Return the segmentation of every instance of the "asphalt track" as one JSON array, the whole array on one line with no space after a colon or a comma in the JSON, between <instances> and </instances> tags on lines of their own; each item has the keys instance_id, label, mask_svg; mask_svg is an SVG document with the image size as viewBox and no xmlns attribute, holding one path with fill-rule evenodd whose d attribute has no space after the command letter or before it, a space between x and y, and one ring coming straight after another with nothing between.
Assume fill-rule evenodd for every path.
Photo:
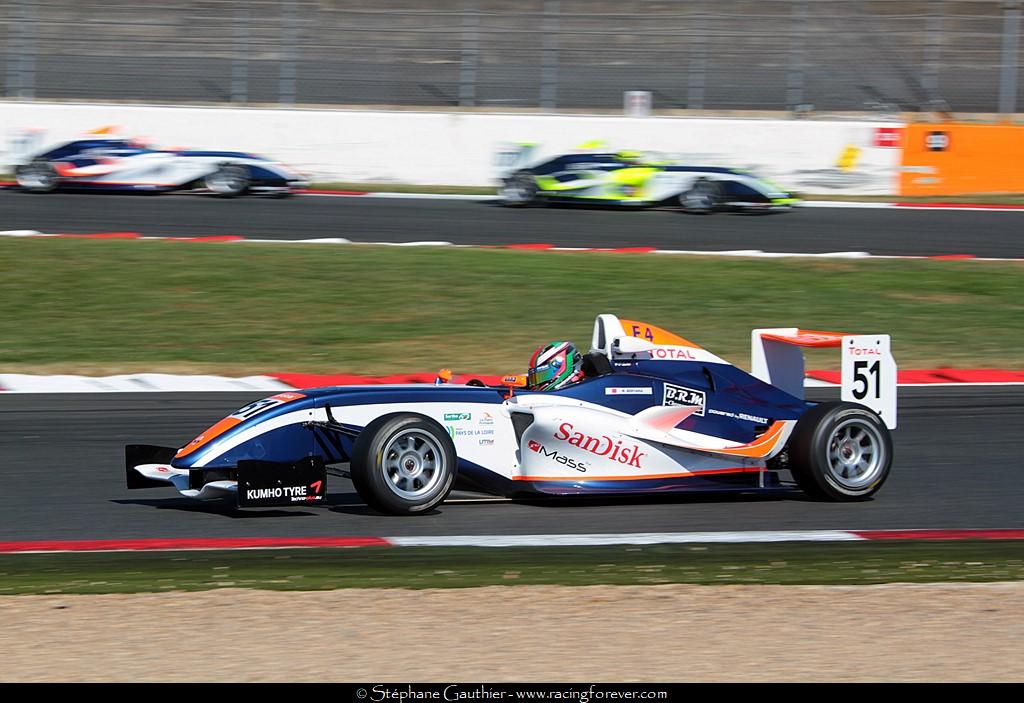
<instances>
[{"instance_id":1,"label":"asphalt track","mask_svg":"<svg viewBox=\"0 0 1024 703\"><path fill-rule=\"evenodd\" d=\"M797 493L765 496L663 496L655 498L545 503L483 502L448 502L431 515L389 518L363 507L347 480L330 478L329 508L234 510L224 505L191 502L169 489L128 490L124 487L123 444L133 442L179 446L231 410L253 399L253 394L186 393L37 395L0 394L0 541L31 540L200 537L274 537L440 535L837 529L984 528L1024 528L1024 490L1019 457L1020 428L1024 425L1024 386L956 387L901 387L900 426L895 435L896 462L888 483L871 502L848 504L814 502ZM835 391L814 389L818 398Z\"/></svg>"},{"instance_id":2,"label":"asphalt track","mask_svg":"<svg viewBox=\"0 0 1024 703\"><path fill-rule=\"evenodd\" d=\"M360 242L448 241L457 244L502 245L521 243L546 243L570 247L624 247L639 246L707 251L744 250L809 253L861 251L877 255L935 256L969 254L980 257L1024 258L1024 212L893 209L807 208L788 213L768 215L717 214L710 216L689 215L669 210L628 211L573 207L510 209L485 201L306 196L277 200L250 197L230 200L198 195L34 194L0 190L0 230L35 230L48 233L88 233L124 231L173 236L239 235L254 238L302 239L340 237Z\"/></svg>"}]
</instances>

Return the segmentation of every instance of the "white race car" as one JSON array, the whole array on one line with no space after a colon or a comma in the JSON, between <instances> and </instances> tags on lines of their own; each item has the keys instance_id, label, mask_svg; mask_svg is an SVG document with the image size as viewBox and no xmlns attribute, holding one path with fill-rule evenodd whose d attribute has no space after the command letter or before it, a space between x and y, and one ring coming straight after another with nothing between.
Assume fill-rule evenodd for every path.
<instances>
[{"instance_id":1,"label":"white race car","mask_svg":"<svg viewBox=\"0 0 1024 703\"><path fill-rule=\"evenodd\" d=\"M227 197L251 193L285 196L308 185L304 177L287 167L260 156L240 152L218 151L164 150L153 149L127 138L103 135L92 136L64 143L29 157L15 167L16 182L25 191L40 193L63 189L103 191L143 191L202 190Z\"/></svg>"},{"instance_id":2,"label":"white race car","mask_svg":"<svg viewBox=\"0 0 1024 703\"><path fill-rule=\"evenodd\" d=\"M605 314L596 318L591 351L583 357L584 379L552 392L532 392L522 388L522 377L507 377L500 388L475 384L348 386L285 392L247 404L177 449L142 444L125 447L128 488L172 486L185 496L202 499L230 497L240 506L321 504L326 501L328 465L349 476L361 498L379 511L398 514L423 513L440 504L455 485L508 497L610 495L705 490L753 491L786 488L779 475L787 471L804 492L831 501L863 500L877 492L889 474L893 453L889 429L896 427L896 370L887 335L855 335L788 328L754 330L754 375L748 374L688 340L654 326ZM842 356L842 402L811 403L804 400L803 347L840 347Z\"/></svg>"}]
</instances>

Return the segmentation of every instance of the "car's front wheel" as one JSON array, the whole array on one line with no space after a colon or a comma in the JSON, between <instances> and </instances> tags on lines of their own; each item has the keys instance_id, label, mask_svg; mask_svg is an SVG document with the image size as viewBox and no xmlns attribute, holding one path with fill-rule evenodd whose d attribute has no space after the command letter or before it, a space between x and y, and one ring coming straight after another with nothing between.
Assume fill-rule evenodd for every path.
<instances>
[{"instance_id":1,"label":"car's front wheel","mask_svg":"<svg viewBox=\"0 0 1024 703\"><path fill-rule=\"evenodd\" d=\"M796 425L788 446L788 465L795 480L802 490L811 496L833 501L854 501L868 498L880 489L889 474L893 456L893 448L890 432L878 415L864 406L847 402L829 402L819 404L805 412Z\"/></svg>"},{"instance_id":2,"label":"car's front wheel","mask_svg":"<svg viewBox=\"0 0 1024 703\"><path fill-rule=\"evenodd\" d=\"M457 458L453 442L447 433L435 422L423 416L411 414L398 414L379 418L368 425L360 434L355 443L350 465L350 472L354 486L362 499L371 507L381 512L392 514L413 514L427 512L442 502L451 490L457 474Z\"/></svg>"},{"instance_id":3,"label":"car's front wheel","mask_svg":"<svg viewBox=\"0 0 1024 703\"><path fill-rule=\"evenodd\" d=\"M534 175L528 171L520 171L505 179L499 191L502 204L509 207L524 207L537 203L538 187Z\"/></svg>"},{"instance_id":4,"label":"car's front wheel","mask_svg":"<svg viewBox=\"0 0 1024 703\"><path fill-rule=\"evenodd\" d=\"M48 161L36 160L28 164L16 167L15 172L15 180L23 190L34 193L50 192L58 186L58 178L55 168Z\"/></svg>"},{"instance_id":5,"label":"car's front wheel","mask_svg":"<svg viewBox=\"0 0 1024 703\"><path fill-rule=\"evenodd\" d=\"M248 190L250 183L250 178L248 170L245 166L237 164L222 164L218 169L205 177L204 186L213 193L222 197L235 197L243 194Z\"/></svg>"}]
</instances>

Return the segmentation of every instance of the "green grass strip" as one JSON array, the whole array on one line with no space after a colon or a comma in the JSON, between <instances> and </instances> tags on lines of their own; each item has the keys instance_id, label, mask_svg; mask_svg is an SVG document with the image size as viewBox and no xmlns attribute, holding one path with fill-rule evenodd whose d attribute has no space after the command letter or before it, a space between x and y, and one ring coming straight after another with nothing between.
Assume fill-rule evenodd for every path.
<instances>
[{"instance_id":1,"label":"green grass strip","mask_svg":"<svg viewBox=\"0 0 1024 703\"><path fill-rule=\"evenodd\" d=\"M812 329L891 333L895 355L902 367L964 366L1019 367L1024 339L1024 267L1019 263L957 261L760 259L438 248L54 239L2 239L0 249L0 371L122 372L148 370L256 373L265 371L387 373L450 367L458 371L507 373L521 370L537 344L562 338L588 346L595 314L606 312L649 322L685 336L736 363L747 365L752 327L792 325ZM827 350L811 354L809 368L837 366L839 355Z\"/></svg>"},{"instance_id":2,"label":"green grass strip","mask_svg":"<svg viewBox=\"0 0 1024 703\"><path fill-rule=\"evenodd\" d=\"M91 554L25 554L0 556L0 594L121 593L178 590L189 591L228 587L279 590L322 590L344 588L450 588L520 584L609 585L686 583L693 584L844 584L1011 581L1024 579L1024 541L972 541L964 542L715 544L549 548L382 548Z\"/></svg>"}]
</instances>

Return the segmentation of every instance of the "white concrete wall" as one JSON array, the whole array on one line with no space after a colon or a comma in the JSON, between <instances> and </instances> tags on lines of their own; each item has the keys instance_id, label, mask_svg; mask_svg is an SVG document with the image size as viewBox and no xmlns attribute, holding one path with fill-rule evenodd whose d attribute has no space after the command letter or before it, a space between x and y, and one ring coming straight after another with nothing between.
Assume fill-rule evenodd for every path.
<instances>
[{"instance_id":1,"label":"white concrete wall","mask_svg":"<svg viewBox=\"0 0 1024 703\"><path fill-rule=\"evenodd\" d=\"M290 164L318 181L333 180L359 182L470 185L493 184L493 154L501 143L524 141L539 142L541 155L568 151L584 141L601 139L612 149L656 150L681 156L689 164L745 167L797 191L824 193L895 194L901 150L873 146L877 127L895 127L895 123L850 121L840 122L550 115L217 108L0 102L0 131L6 139L24 129L42 129L47 144L77 137L87 130L117 124L125 135L145 137L160 146L250 151ZM855 168L846 172L835 168L838 157L849 144L861 149ZM0 161L11 164L9 152Z\"/></svg>"}]
</instances>

